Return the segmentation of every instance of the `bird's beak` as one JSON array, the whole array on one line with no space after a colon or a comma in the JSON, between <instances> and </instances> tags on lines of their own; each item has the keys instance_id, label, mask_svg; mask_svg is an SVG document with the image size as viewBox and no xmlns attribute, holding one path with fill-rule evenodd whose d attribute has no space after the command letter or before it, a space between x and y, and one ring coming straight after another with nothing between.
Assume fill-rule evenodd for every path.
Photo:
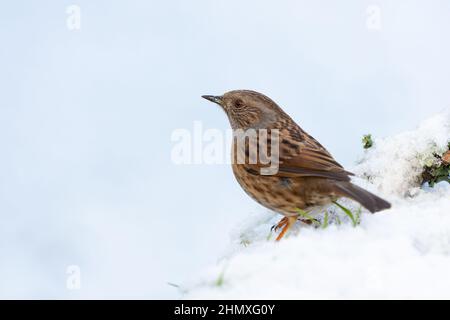
<instances>
[{"instance_id":1,"label":"bird's beak","mask_svg":"<svg viewBox=\"0 0 450 320\"><path fill-rule=\"evenodd\" d=\"M221 105L222 103L222 96L205 95L204 95L201 97L217 104Z\"/></svg>"}]
</instances>

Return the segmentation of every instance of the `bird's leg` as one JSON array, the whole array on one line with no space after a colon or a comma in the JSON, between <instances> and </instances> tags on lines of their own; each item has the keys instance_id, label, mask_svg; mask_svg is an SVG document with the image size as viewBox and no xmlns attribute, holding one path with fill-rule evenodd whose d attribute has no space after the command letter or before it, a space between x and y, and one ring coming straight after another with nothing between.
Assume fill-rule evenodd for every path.
<instances>
[{"instance_id":1,"label":"bird's leg","mask_svg":"<svg viewBox=\"0 0 450 320\"><path fill-rule=\"evenodd\" d=\"M297 217L293 216L288 216L290 217L285 217L281 220L277 226L277 227L281 225L279 224L282 224L283 228L282 230L276 239L276 241L280 241L289 229L294 225L297 220Z\"/></svg>"},{"instance_id":2,"label":"bird's leg","mask_svg":"<svg viewBox=\"0 0 450 320\"><path fill-rule=\"evenodd\" d=\"M308 225L315 224L315 225L319 224L320 226L320 221L316 219L311 220L309 219L303 219L299 218L298 220Z\"/></svg>"},{"instance_id":3,"label":"bird's leg","mask_svg":"<svg viewBox=\"0 0 450 320\"><path fill-rule=\"evenodd\" d=\"M303 219L299 218L300 219L297 219L303 223L308 224L306 225L311 225L313 223L312 220Z\"/></svg>"}]
</instances>

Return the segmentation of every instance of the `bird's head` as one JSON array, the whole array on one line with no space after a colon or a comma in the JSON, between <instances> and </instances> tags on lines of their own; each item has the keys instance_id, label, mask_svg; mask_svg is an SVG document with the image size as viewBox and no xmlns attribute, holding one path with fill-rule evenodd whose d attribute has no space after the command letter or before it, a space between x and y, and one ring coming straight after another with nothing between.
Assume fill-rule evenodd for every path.
<instances>
[{"instance_id":1,"label":"bird's head","mask_svg":"<svg viewBox=\"0 0 450 320\"><path fill-rule=\"evenodd\" d=\"M276 103L266 96L257 92L248 90L235 90L226 93L221 96L206 95L202 96L204 98L221 106L226 113L233 129L245 129L252 128L256 129L265 128L270 128L273 123L274 123L282 117L288 117Z\"/></svg>"}]
</instances>

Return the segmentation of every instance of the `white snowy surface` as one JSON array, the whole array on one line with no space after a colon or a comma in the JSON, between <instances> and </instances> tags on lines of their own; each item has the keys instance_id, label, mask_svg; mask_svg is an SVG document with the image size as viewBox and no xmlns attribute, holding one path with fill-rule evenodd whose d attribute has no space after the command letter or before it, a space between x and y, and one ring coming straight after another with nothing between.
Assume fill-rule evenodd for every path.
<instances>
[{"instance_id":1,"label":"white snowy surface","mask_svg":"<svg viewBox=\"0 0 450 320\"><path fill-rule=\"evenodd\" d=\"M419 185L420 170L425 162L433 161L428 155L446 150L450 135L449 112L444 112L424 122L415 130L384 139L375 139L375 145L365 153L360 162L353 170L358 176L354 182L376 192L393 203L391 209L372 215L363 209L360 224L355 227L333 207L327 208L333 220L337 214L343 222L339 224L333 223L324 229L302 225L297 227L281 242L275 243L270 235L270 227L280 218L269 211L253 215L235 229L230 247L217 264L206 268L188 280L181 289L186 299L332 299L363 298L386 299L403 298L429 298L450 299L450 185L444 181L433 188ZM354 210L360 206L349 201L340 200Z\"/></svg>"}]
</instances>

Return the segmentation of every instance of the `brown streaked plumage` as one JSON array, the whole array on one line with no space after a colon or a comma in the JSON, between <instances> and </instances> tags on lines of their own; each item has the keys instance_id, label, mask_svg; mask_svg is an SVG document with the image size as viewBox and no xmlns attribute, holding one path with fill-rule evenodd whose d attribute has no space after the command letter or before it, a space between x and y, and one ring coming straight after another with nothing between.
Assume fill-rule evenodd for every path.
<instances>
[{"instance_id":1,"label":"brown streaked plumage","mask_svg":"<svg viewBox=\"0 0 450 320\"><path fill-rule=\"evenodd\" d=\"M226 93L222 96L202 96L206 99L220 105L226 113L228 117L233 130L267 129L270 137L271 130L277 129L279 133L279 154L278 173L271 175L262 175L260 169L267 166L257 162L253 164L233 161L232 168L235 176L244 191L260 204L285 216L276 227L283 229L276 240L280 240L297 219L296 207L305 210L330 203L340 197L348 197L358 202L371 212L375 212L390 208L390 204L377 196L351 183L349 178L353 174L345 170L320 143L304 131L274 102L266 96L257 92L248 90L236 90ZM247 161L258 148L261 141L255 147L250 140L238 145L235 138L233 147L242 150L236 150L236 154L244 154ZM267 138L268 149L270 150L270 138Z\"/></svg>"}]
</instances>

